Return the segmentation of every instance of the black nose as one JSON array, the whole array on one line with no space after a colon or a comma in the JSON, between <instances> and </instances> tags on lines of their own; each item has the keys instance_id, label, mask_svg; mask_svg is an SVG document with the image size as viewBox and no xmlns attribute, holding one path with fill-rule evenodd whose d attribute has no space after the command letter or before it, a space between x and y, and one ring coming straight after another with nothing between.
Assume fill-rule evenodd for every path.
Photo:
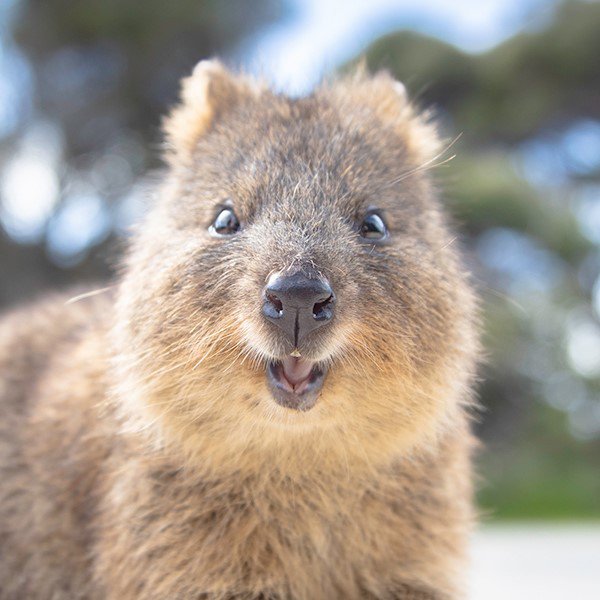
<instances>
[{"instance_id":1,"label":"black nose","mask_svg":"<svg viewBox=\"0 0 600 600\"><path fill-rule=\"evenodd\" d=\"M270 278L264 291L263 313L266 318L280 327L285 333L293 348L297 348L302 338L312 331L329 322L333 317L335 297L329 283L320 277L310 278L302 273L296 273L291 275L276 275Z\"/></svg>"}]
</instances>

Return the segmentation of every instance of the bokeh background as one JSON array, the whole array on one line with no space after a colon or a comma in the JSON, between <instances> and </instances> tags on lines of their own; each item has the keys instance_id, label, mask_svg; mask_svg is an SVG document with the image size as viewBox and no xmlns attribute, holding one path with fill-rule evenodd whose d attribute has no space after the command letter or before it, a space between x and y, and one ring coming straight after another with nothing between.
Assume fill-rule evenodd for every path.
<instances>
[{"instance_id":1,"label":"bokeh background","mask_svg":"<svg viewBox=\"0 0 600 600\"><path fill-rule=\"evenodd\" d=\"M206 1L190 0L0 0L0 310L16 305L47 289L106 279L117 262L129 227L144 209L152 185L160 175L160 117L176 100L179 80L200 58L219 55L229 62L266 75L280 90L304 94L323 74L348 68L362 56L372 69L386 68L403 81L420 104L434 110L449 141L462 134L444 157L457 156L434 170L468 253L469 265L482 296L488 359L479 389L482 406L477 427L485 445L479 457L479 500L487 519L596 519L600 517L600 4L581 0L454 0L391 1L311 0Z\"/></svg>"}]
</instances>

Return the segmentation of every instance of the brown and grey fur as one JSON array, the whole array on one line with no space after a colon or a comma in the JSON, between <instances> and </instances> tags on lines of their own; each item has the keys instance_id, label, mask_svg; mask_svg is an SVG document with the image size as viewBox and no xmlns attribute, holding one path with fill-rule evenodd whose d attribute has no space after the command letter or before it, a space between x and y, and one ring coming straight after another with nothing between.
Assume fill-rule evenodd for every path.
<instances>
[{"instance_id":1,"label":"brown and grey fur","mask_svg":"<svg viewBox=\"0 0 600 600\"><path fill-rule=\"evenodd\" d=\"M400 85L386 75L356 75L322 85L308 98L288 99L245 77L233 76L216 62L203 62L184 83L182 103L166 122L169 172L152 209L135 234L119 285L111 292L69 304L60 296L20 310L0 321L0 597L4 599L299 599L453 599L463 597L467 541L472 518L468 407L477 346L474 323L474 301L426 169L440 149L433 126L413 109ZM321 395L311 411L296 411L275 404L266 384L265 362L281 356L283 342L260 314L260 295L270 272L311 267L328 278L337 296L335 320L306 343L303 355L330 365ZM383 211L391 234L388 243L376 245L361 239L356 228L369 206ZM215 239L206 232L220 205L231 200L244 228L232 238Z\"/></svg>"}]
</instances>

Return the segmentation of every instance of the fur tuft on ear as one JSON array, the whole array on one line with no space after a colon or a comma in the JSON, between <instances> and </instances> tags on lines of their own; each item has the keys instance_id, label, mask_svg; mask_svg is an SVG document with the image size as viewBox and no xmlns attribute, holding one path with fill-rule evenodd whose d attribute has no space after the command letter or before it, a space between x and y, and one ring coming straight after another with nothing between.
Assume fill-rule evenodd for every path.
<instances>
[{"instance_id":1,"label":"fur tuft on ear","mask_svg":"<svg viewBox=\"0 0 600 600\"><path fill-rule=\"evenodd\" d=\"M203 60L198 63L190 76L182 81L180 102L163 122L163 130L165 134L169 153L183 160L190 158L199 139L223 114L245 99L256 97L260 90L258 84L242 76L232 75L219 60Z\"/></svg>"},{"instance_id":2,"label":"fur tuft on ear","mask_svg":"<svg viewBox=\"0 0 600 600\"><path fill-rule=\"evenodd\" d=\"M330 92L343 107L349 102L355 107L359 103L368 108L383 122L393 127L404 142L409 154L419 165L435 158L440 152L441 142L430 112L419 112L409 99L405 86L394 78L387 72L381 71L373 75L369 74L363 62L357 68L354 73L333 83Z\"/></svg>"}]
</instances>

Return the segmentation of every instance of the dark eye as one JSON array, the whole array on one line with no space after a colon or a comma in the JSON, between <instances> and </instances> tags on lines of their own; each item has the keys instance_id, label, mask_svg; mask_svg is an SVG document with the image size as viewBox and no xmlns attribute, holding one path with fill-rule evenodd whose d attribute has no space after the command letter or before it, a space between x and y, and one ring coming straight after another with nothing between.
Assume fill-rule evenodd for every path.
<instances>
[{"instance_id":1,"label":"dark eye","mask_svg":"<svg viewBox=\"0 0 600 600\"><path fill-rule=\"evenodd\" d=\"M373 240L381 240L387 237L388 233L386 226L382 218L377 213L369 213L364 219L361 225L360 234L363 238Z\"/></svg>"},{"instance_id":2,"label":"dark eye","mask_svg":"<svg viewBox=\"0 0 600 600\"><path fill-rule=\"evenodd\" d=\"M238 232L240 228L240 223L232 208L223 208L219 213L213 223L209 228L210 233L217 236L225 236L232 235Z\"/></svg>"}]
</instances>

